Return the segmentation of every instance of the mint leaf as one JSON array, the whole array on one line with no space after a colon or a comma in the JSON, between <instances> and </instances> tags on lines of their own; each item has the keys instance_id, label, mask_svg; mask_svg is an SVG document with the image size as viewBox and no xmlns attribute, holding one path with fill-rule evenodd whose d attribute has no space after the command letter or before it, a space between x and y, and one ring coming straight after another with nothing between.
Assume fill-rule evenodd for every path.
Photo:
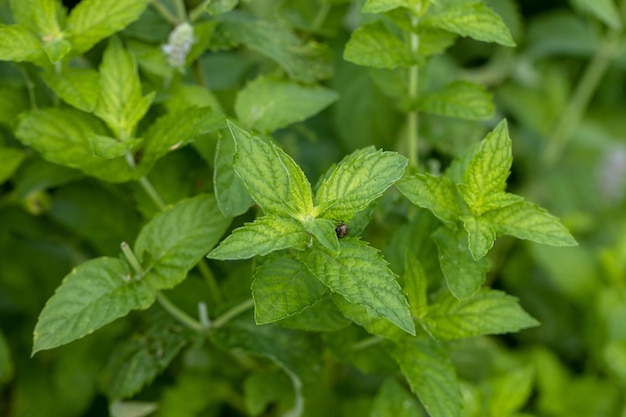
<instances>
[{"instance_id":1,"label":"mint leaf","mask_svg":"<svg viewBox=\"0 0 626 417\"><path fill-rule=\"evenodd\" d=\"M468 120L482 120L491 118L495 109L491 99L491 94L481 85L466 81L455 81L433 92L422 94L414 104L409 105L409 110L418 110L428 113Z\"/></svg>"},{"instance_id":2,"label":"mint leaf","mask_svg":"<svg viewBox=\"0 0 626 417\"><path fill-rule=\"evenodd\" d=\"M345 158L322 182L315 196L315 204L319 206L319 217L346 221L353 217L355 213L364 209L373 201L382 195L384 191L401 177L408 162L406 158L394 152L375 151L371 150L357 151Z\"/></svg>"},{"instance_id":3,"label":"mint leaf","mask_svg":"<svg viewBox=\"0 0 626 417\"><path fill-rule=\"evenodd\" d=\"M145 334L135 335L130 339L117 344L104 370L104 389L109 400L117 400L129 397L138 392L143 387L148 384L161 372L166 368L188 342L188 338L179 325L158 323L160 324L151 326Z\"/></svg>"},{"instance_id":4,"label":"mint leaf","mask_svg":"<svg viewBox=\"0 0 626 417\"><path fill-rule=\"evenodd\" d=\"M202 258L218 241L229 226L229 221L222 216L214 196L206 194L183 200L159 213L144 226L137 237L134 248L136 255L142 263L145 273L143 280L150 283L151 287L158 289L172 288L186 277L188 271L198 263Z\"/></svg>"},{"instance_id":5,"label":"mint leaf","mask_svg":"<svg viewBox=\"0 0 626 417\"><path fill-rule=\"evenodd\" d=\"M284 373L277 370L269 371L258 371L248 376L243 383L243 388L246 411L252 416L261 416L265 411L267 407L274 403L286 402L290 400L293 401L293 393L292 384L289 378Z\"/></svg>"},{"instance_id":6,"label":"mint leaf","mask_svg":"<svg viewBox=\"0 0 626 417\"><path fill-rule=\"evenodd\" d=\"M422 409L416 398L406 390L406 388L394 379L390 377L385 380L381 386L375 398L372 410L371 417L423 417Z\"/></svg>"},{"instance_id":7,"label":"mint leaf","mask_svg":"<svg viewBox=\"0 0 626 417\"><path fill-rule=\"evenodd\" d=\"M219 137L216 147L214 161L214 174L213 178L214 190L220 210L225 217L235 217L246 212L254 203L247 190L243 182L235 172L233 162L235 151L235 143L231 135L229 134Z\"/></svg>"},{"instance_id":8,"label":"mint leaf","mask_svg":"<svg viewBox=\"0 0 626 417\"><path fill-rule=\"evenodd\" d=\"M305 230L310 233L325 247L335 252L339 251L339 243L337 234L335 230L335 225L332 220L319 218L306 220L304 224Z\"/></svg>"},{"instance_id":9,"label":"mint leaf","mask_svg":"<svg viewBox=\"0 0 626 417\"><path fill-rule=\"evenodd\" d=\"M333 68L332 63L332 51L325 45L311 41L306 43L299 38L288 28L275 22L256 19L244 13L234 11L223 16L221 23L236 41L244 44L250 48L256 50L277 62L287 73L292 79L306 83L311 83L328 78L332 75Z\"/></svg>"},{"instance_id":10,"label":"mint leaf","mask_svg":"<svg viewBox=\"0 0 626 417\"><path fill-rule=\"evenodd\" d=\"M401 7L409 9L413 11L421 6L421 1L411 0L367 0L361 11L364 13L383 13Z\"/></svg>"},{"instance_id":11,"label":"mint leaf","mask_svg":"<svg viewBox=\"0 0 626 417\"><path fill-rule=\"evenodd\" d=\"M338 94L330 89L318 86L302 86L293 82L273 80L263 77L259 77L253 81L249 82L239 93L235 101L235 112L240 121L248 128L267 133L307 119L316 114L338 99Z\"/></svg>"},{"instance_id":12,"label":"mint leaf","mask_svg":"<svg viewBox=\"0 0 626 417\"><path fill-rule=\"evenodd\" d=\"M343 296L347 301L367 307L374 316L385 318L409 334L415 334L415 330L408 306L408 302L397 281L395 276L389 269L386 262L377 250L354 238L346 238L341 241L340 251L338 255L323 247L314 247L303 255L304 262L315 276L334 292Z\"/></svg>"},{"instance_id":13,"label":"mint leaf","mask_svg":"<svg viewBox=\"0 0 626 417\"><path fill-rule=\"evenodd\" d=\"M197 137L197 135L204 132L207 127L212 128L219 128L213 124L215 120L223 120L223 116L208 107L199 108L195 107L188 107L167 114L157 119L144 134L144 146L143 153L140 164L138 166L139 171L143 176L150 170L157 160L168 153L185 145Z\"/></svg>"},{"instance_id":14,"label":"mint leaf","mask_svg":"<svg viewBox=\"0 0 626 417\"><path fill-rule=\"evenodd\" d=\"M544 209L532 203L524 201L520 201L514 204L484 213L484 218L499 235L508 235L523 239L554 246L576 246L577 242L570 233L556 217L550 214Z\"/></svg>"},{"instance_id":15,"label":"mint leaf","mask_svg":"<svg viewBox=\"0 0 626 417\"><path fill-rule=\"evenodd\" d=\"M407 67L417 64L417 58L413 56L407 44L390 32L380 20L376 22L365 24L353 32L346 46L344 53L344 59L356 64L370 67L391 69L401 67Z\"/></svg>"},{"instance_id":16,"label":"mint leaf","mask_svg":"<svg viewBox=\"0 0 626 417\"><path fill-rule=\"evenodd\" d=\"M510 204L516 201L514 197L510 200L500 197L500 193L504 192L512 163L511 140L509 136L506 120L503 120L482 141L479 148L470 161L464 173L463 182L459 189L465 201L475 214L479 215L489 210L500 207L504 204Z\"/></svg>"},{"instance_id":17,"label":"mint leaf","mask_svg":"<svg viewBox=\"0 0 626 417\"><path fill-rule=\"evenodd\" d=\"M368 333L391 340L399 340L405 337L406 333L387 319L380 316L368 307L360 304L351 303L343 297L339 295L330 293L332 300L339 310L346 318L364 328Z\"/></svg>"},{"instance_id":18,"label":"mint leaf","mask_svg":"<svg viewBox=\"0 0 626 417\"><path fill-rule=\"evenodd\" d=\"M401 193L414 204L429 210L442 221L451 223L456 222L462 213L460 205L458 201L459 197L454 182L445 176L436 176L429 174L418 174L403 179L397 182L396 186Z\"/></svg>"},{"instance_id":19,"label":"mint leaf","mask_svg":"<svg viewBox=\"0 0 626 417\"><path fill-rule=\"evenodd\" d=\"M130 138L126 140L122 141L106 136L105 136L95 134L89 137L91 147L94 155L103 158L109 159L121 157L133 148L139 145L141 141L140 139L136 139Z\"/></svg>"},{"instance_id":20,"label":"mint leaf","mask_svg":"<svg viewBox=\"0 0 626 417\"><path fill-rule=\"evenodd\" d=\"M0 61L33 62L40 62L45 59L41 43L37 36L22 25L0 25Z\"/></svg>"},{"instance_id":21,"label":"mint leaf","mask_svg":"<svg viewBox=\"0 0 626 417\"><path fill-rule=\"evenodd\" d=\"M13 124L17 115L29 109L29 100L25 90L26 89L14 87L0 87L0 123L8 126Z\"/></svg>"},{"instance_id":22,"label":"mint leaf","mask_svg":"<svg viewBox=\"0 0 626 417\"><path fill-rule=\"evenodd\" d=\"M487 260L483 258L479 260L474 259L468 247L466 234L461 230L457 231L456 233L445 227L440 227L433 235L433 239L437 246L441 268L446 280L447 285L451 293L457 298L461 299L472 295L478 291L485 279L488 266Z\"/></svg>"},{"instance_id":23,"label":"mint leaf","mask_svg":"<svg viewBox=\"0 0 626 417\"><path fill-rule=\"evenodd\" d=\"M474 259L479 260L484 257L493 246L496 238L496 232L490 221L484 217L463 216L462 219L464 227L468 235L468 247Z\"/></svg>"},{"instance_id":24,"label":"mint leaf","mask_svg":"<svg viewBox=\"0 0 626 417\"><path fill-rule=\"evenodd\" d=\"M436 302L430 305L427 313L420 322L426 331L434 338L438 340L453 340L491 334L498 334L514 332L527 328L537 326L539 323L521 308L516 298L499 291L484 289L470 297L460 300L443 293Z\"/></svg>"},{"instance_id":25,"label":"mint leaf","mask_svg":"<svg viewBox=\"0 0 626 417\"><path fill-rule=\"evenodd\" d=\"M79 169L90 175L112 182L121 182L128 181L134 174L131 169L123 158L109 159L103 159L93 155L89 139L95 135L107 136L107 131L100 121L91 115L68 108L47 108L27 112L20 115L15 133L18 139L23 143L30 146L36 150L46 159L52 162L69 167Z\"/></svg>"},{"instance_id":26,"label":"mint leaf","mask_svg":"<svg viewBox=\"0 0 626 417\"><path fill-rule=\"evenodd\" d=\"M103 257L88 261L75 268L63 281L41 311L34 333L33 355L39 351L57 347L81 338L116 319L124 316L133 309L147 309L153 302L157 293L145 280L138 280L133 277L127 264L118 259Z\"/></svg>"},{"instance_id":27,"label":"mint leaf","mask_svg":"<svg viewBox=\"0 0 626 417\"><path fill-rule=\"evenodd\" d=\"M513 47L515 44L508 29L500 17L481 1L469 0L456 1L434 2L420 21L421 26L441 28L460 35L470 37L480 41L491 42L495 42L505 46Z\"/></svg>"},{"instance_id":28,"label":"mint leaf","mask_svg":"<svg viewBox=\"0 0 626 417\"><path fill-rule=\"evenodd\" d=\"M270 215L256 219L251 223L247 223L242 227L234 230L232 234L220 243L218 247L211 251L207 256L213 259L225 260L230 259L245 259L259 255L263 256L275 251L294 247L303 249L310 239L302 224L292 219Z\"/></svg>"},{"instance_id":29,"label":"mint leaf","mask_svg":"<svg viewBox=\"0 0 626 417\"><path fill-rule=\"evenodd\" d=\"M151 0L82 0L71 12L68 19L65 32L73 47L73 51L77 53L82 53L88 50L101 40L122 29L132 22L139 18Z\"/></svg>"},{"instance_id":30,"label":"mint leaf","mask_svg":"<svg viewBox=\"0 0 626 417\"><path fill-rule=\"evenodd\" d=\"M453 366L447 353L443 350L442 346L424 335L412 338L405 338L399 342L388 345L388 350L399 365L412 390L418 397L420 401L428 411L430 417L459 417L461 413L461 392Z\"/></svg>"},{"instance_id":31,"label":"mint leaf","mask_svg":"<svg viewBox=\"0 0 626 417\"><path fill-rule=\"evenodd\" d=\"M229 121L228 125L236 145L235 170L246 186L251 196L264 211L284 217L304 218L312 209L311 186L301 170L292 159L274 144L257 136L253 136Z\"/></svg>"},{"instance_id":32,"label":"mint leaf","mask_svg":"<svg viewBox=\"0 0 626 417\"><path fill-rule=\"evenodd\" d=\"M46 83L62 100L78 109L89 113L94 111L100 94L99 75L95 70L84 68L65 68L60 74L50 71L41 73L42 78Z\"/></svg>"},{"instance_id":33,"label":"mint leaf","mask_svg":"<svg viewBox=\"0 0 626 417\"><path fill-rule=\"evenodd\" d=\"M148 110L154 97L155 93L142 96L142 87L134 60L130 53L123 48L119 39L113 37L109 42L103 56L100 68L100 95L95 110L95 115L105 121L117 138L124 140L133 135L137 124L143 117Z\"/></svg>"},{"instance_id":34,"label":"mint leaf","mask_svg":"<svg viewBox=\"0 0 626 417\"><path fill-rule=\"evenodd\" d=\"M12 176L24 159L26 155L22 149L11 147L0 146L0 185Z\"/></svg>"},{"instance_id":35,"label":"mint leaf","mask_svg":"<svg viewBox=\"0 0 626 417\"><path fill-rule=\"evenodd\" d=\"M427 306L427 298L428 280L421 264L414 253L410 250L407 250L406 255L404 274L404 289L407 295L411 312L414 317L420 317L425 313Z\"/></svg>"},{"instance_id":36,"label":"mint leaf","mask_svg":"<svg viewBox=\"0 0 626 417\"><path fill-rule=\"evenodd\" d=\"M269 260L258 268L255 273L252 285L252 292L255 304L255 319L257 324L265 324L292 316L311 306L325 297L328 291L302 263L286 256Z\"/></svg>"}]
</instances>

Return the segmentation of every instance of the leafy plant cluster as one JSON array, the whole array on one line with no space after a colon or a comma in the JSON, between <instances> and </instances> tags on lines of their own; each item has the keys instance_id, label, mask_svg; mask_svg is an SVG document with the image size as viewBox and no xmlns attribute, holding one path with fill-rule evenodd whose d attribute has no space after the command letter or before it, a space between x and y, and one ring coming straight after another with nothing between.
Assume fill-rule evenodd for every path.
<instances>
[{"instance_id":1,"label":"leafy plant cluster","mask_svg":"<svg viewBox=\"0 0 626 417\"><path fill-rule=\"evenodd\" d=\"M625 224L626 154L617 111L623 103L614 86L624 83L622 28L626 2L571 0L571 8L541 12L509 0L211 0L83 0L70 9L57 0L0 0L0 310L3 316L0 351L1 413L13 416L197 416L238 415L261 416L617 416L624 413L626 381L626 255ZM563 216L566 226L546 209Z\"/></svg>"}]
</instances>

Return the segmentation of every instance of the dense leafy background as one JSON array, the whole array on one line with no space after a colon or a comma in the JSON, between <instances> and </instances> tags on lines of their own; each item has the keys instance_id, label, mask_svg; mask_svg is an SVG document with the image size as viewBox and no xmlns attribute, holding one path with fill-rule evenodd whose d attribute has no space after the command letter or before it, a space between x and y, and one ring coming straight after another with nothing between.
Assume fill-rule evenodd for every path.
<instances>
[{"instance_id":1,"label":"dense leafy background","mask_svg":"<svg viewBox=\"0 0 626 417\"><path fill-rule=\"evenodd\" d=\"M396 27L360 11L365 1L331 0L207 1L210 14L194 15L195 40L185 62L169 62L161 50L173 28L162 13L176 16L175 2L102 1L97 16L113 24L80 25L93 17L78 5L66 21L46 0L0 1L0 24L31 22L21 29L23 44L15 45L0 37L0 389L0 416L141 416L154 412L160 416L295 415L362 416L425 416L422 404L432 404L431 416L625 416L626 409L626 141L624 134L626 44L623 29L625 1L491 0L484 2L501 15L513 38L496 29L485 43L471 38L482 31L436 13L424 25L448 24L449 31L471 37L441 37L424 62L393 44ZM392 276L399 275L422 331L410 338L380 316L411 332L404 319L378 305L352 305L339 268L333 273L333 234L323 216L317 222L297 223L313 193L328 194L332 165L359 148L353 160L374 154L369 145L406 155L407 112L419 110L419 167L437 175L506 118L514 150L507 190L558 215L580 243L578 247L553 247L502 236L485 259L457 244L466 233L449 227L451 212L417 209L393 189L350 221L351 235L342 245L369 253L377 263L362 272L382 281L400 311L407 306ZM238 179L263 165L232 159L237 139L227 133L226 116L260 135L270 134L283 149L272 154L285 165L296 186L284 188L286 198L302 198L293 210L254 195L255 185ZM323 244L296 258L276 254L248 261L263 248L234 258L223 254L197 264L223 236L260 216L258 207L293 228L296 239L283 247L296 247L310 233ZM88 309L93 293L119 310L75 324L61 319L54 332L33 338L39 315L61 281L102 274L104 278L87 293L66 293L54 302ZM169 300L195 318L200 301L214 320L235 306L235 314L214 326L207 339L166 313L168 302L151 305L165 289ZM115 291L123 282L107 281L107 270L142 275L135 298L120 300ZM419 94L406 97L407 73L390 69L397 64L419 64ZM250 287L256 300L291 293L289 309L276 297L276 309L250 309ZM119 243L128 241L145 270L133 272L120 255ZM382 54L366 55L372 32L385 47ZM483 281L450 283L454 277L480 277L488 270L484 290L476 291ZM272 280L278 273L298 278L294 286ZM452 165L450 177L462 181L464 165ZM140 147L141 153L130 167L123 155ZM438 252L461 261L439 267ZM329 277L333 295L313 275ZM542 325L503 336L486 336L530 327L536 320ZM362 269L349 252L341 261ZM461 302L445 291L433 291L444 282ZM39 11L38 18L28 20L30 6ZM57 72L52 62L73 64ZM374 191L377 197L395 178ZM189 0L188 11L202 2ZM259 136L259 146L273 147ZM60 24L67 36L57 38Z\"/></svg>"}]
</instances>

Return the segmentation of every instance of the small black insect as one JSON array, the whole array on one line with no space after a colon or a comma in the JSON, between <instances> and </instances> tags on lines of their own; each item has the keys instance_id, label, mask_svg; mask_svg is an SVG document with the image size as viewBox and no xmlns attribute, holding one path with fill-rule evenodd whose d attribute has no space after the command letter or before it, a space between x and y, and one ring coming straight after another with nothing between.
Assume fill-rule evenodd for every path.
<instances>
[{"instance_id":1,"label":"small black insect","mask_svg":"<svg viewBox=\"0 0 626 417\"><path fill-rule=\"evenodd\" d=\"M335 229L335 230L337 237L341 239L342 238L348 235L349 231L349 230L348 226L343 223L340 223Z\"/></svg>"}]
</instances>

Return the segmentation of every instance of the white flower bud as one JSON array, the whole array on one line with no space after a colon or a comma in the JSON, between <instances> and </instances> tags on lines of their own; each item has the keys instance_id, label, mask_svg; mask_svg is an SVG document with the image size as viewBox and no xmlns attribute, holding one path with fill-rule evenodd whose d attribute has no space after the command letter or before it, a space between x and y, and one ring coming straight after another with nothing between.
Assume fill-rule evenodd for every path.
<instances>
[{"instance_id":1,"label":"white flower bud","mask_svg":"<svg viewBox=\"0 0 626 417\"><path fill-rule=\"evenodd\" d=\"M175 27L173 31L169 34L168 43L162 46L163 52L167 55L169 64L183 73L187 56L194 42L193 30L193 26L186 22L184 22Z\"/></svg>"}]
</instances>

